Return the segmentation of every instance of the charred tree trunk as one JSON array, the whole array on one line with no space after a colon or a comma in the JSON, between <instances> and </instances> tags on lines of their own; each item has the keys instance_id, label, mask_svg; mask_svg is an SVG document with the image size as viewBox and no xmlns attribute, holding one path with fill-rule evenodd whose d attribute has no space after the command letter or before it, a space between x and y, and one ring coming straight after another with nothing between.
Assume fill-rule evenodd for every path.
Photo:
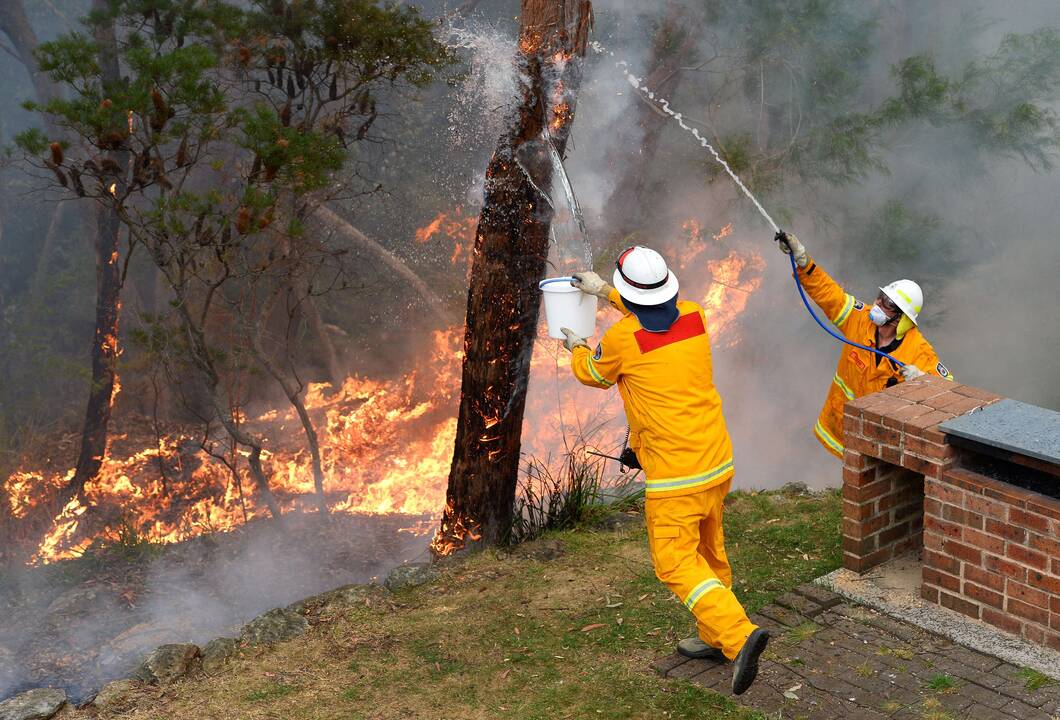
<instances>
[{"instance_id":1,"label":"charred tree trunk","mask_svg":"<svg viewBox=\"0 0 1060 720\"><path fill-rule=\"evenodd\" d=\"M520 457L521 432L530 364L539 311L540 292L536 286L545 271L552 211L514 160L521 145L539 139L547 122L558 150L563 151L573 118L580 63L578 56L583 55L592 18L590 1L522 0L520 43L527 81L509 132L500 139L486 173L485 198L477 229L467 308L460 409L444 517L431 548L439 555L464 547L469 540L492 544L504 540L511 526ZM560 73L553 61L557 51L571 58Z\"/></svg>"},{"instance_id":2,"label":"charred tree trunk","mask_svg":"<svg viewBox=\"0 0 1060 720\"><path fill-rule=\"evenodd\" d=\"M609 226L606 236L614 243L629 245L627 238L638 230L638 220L643 214L644 192L662 133L666 125L666 115L647 99L641 98L634 112L633 126L624 132L610 161L611 170L619 174L619 179L604 208L604 216ZM667 5L666 14L653 40L651 58L646 67L650 69L643 83L658 95L669 97L679 85L682 68L695 46L697 24L692 22L687 12L672 0Z\"/></svg>"},{"instance_id":3,"label":"charred tree trunk","mask_svg":"<svg viewBox=\"0 0 1060 720\"><path fill-rule=\"evenodd\" d=\"M119 352L118 337L122 275L119 234L121 223L116 206L100 205L98 209L96 248L97 276L96 321L92 352L92 376L79 456L73 477L58 497L60 508L76 496L83 497L84 485L98 474L106 450L107 436L116 384L116 369ZM99 27L96 33L102 77L107 85L121 82L115 34L112 26ZM110 157L121 169L121 176L115 179L115 183L124 184L129 154L122 150L110 151ZM105 9L107 0L93 0L93 10Z\"/></svg>"}]
</instances>

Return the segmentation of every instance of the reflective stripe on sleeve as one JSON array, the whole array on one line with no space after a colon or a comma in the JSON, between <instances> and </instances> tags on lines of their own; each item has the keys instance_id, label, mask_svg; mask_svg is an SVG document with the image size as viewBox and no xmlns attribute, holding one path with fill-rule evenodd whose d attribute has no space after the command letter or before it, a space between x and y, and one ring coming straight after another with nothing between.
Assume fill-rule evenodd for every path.
<instances>
[{"instance_id":1,"label":"reflective stripe on sleeve","mask_svg":"<svg viewBox=\"0 0 1060 720\"><path fill-rule=\"evenodd\" d=\"M822 441L840 455L844 454L845 447L824 428L818 419L814 429L816 434Z\"/></svg>"},{"instance_id":2,"label":"reflective stripe on sleeve","mask_svg":"<svg viewBox=\"0 0 1060 720\"><path fill-rule=\"evenodd\" d=\"M834 382L842 391L848 400L852 400L855 399L855 395L844 382L837 373L834 377Z\"/></svg>"},{"instance_id":3,"label":"reflective stripe on sleeve","mask_svg":"<svg viewBox=\"0 0 1060 720\"><path fill-rule=\"evenodd\" d=\"M596 381L607 387L611 387L614 383L608 380L601 375L600 374L595 367L592 356L591 354L587 356L588 368L590 373Z\"/></svg>"},{"instance_id":4,"label":"reflective stripe on sleeve","mask_svg":"<svg viewBox=\"0 0 1060 720\"><path fill-rule=\"evenodd\" d=\"M657 479L646 479L646 493L650 494L654 492L664 492L689 489L710 483L733 469L733 460L730 459L720 465L704 473L684 477Z\"/></svg>"},{"instance_id":5,"label":"reflective stripe on sleeve","mask_svg":"<svg viewBox=\"0 0 1060 720\"><path fill-rule=\"evenodd\" d=\"M842 326L848 318L855 303L855 299L852 295L848 294L845 297L845 301L843 307L837 316L833 320L833 324L838 328Z\"/></svg>"},{"instance_id":6,"label":"reflective stripe on sleeve","mask_svg":"<svg viewBox=\"0 0 1060 720\"><path fill-rule=\"evenodd\" d=\"M709 592L716 589L724 588L724 584L718 579L713 578L703 581L696 585L684 600L684 603L689 610L692 610L698 601Z\"/></svg>"}]
</instances>

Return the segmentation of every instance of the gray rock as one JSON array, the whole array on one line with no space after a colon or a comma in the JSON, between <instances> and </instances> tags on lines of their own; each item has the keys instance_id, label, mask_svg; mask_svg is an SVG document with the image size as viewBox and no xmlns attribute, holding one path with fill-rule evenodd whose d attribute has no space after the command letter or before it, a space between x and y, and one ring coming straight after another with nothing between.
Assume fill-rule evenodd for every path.
<instances>
[{"instance_id":1,"label":"gray rock","mask_svg":"<svg viewBox=\"0 0 1060 720\"><path fill-rule=\"evenodd\" d=\"M135 701L138 691L144 687L144 683L134 679L123 679L110 682L104 685L97 694L93 701L96 708L104 712L119 712L130 708Z\"/></svg>"},{"instance_id":2,"label":"gray rock","mask_svg":"<svg viewBox=\"0 0 1060 720\"><path fill-rule=\"evenodd\" d=\"M210 673L220 669L237 650L240 642L236 639L223 637L212 640L203 647L202 652L202 667L205 672Z\"/></svg>"},{"instance_id":3,"label":"gray rock","mask_svg":"<svg viewBox=\"0 0 1060 720\"><path fill-rule=\"evenodd\" d=\"M299 601L288 606L288 609L303 615L335 612L358 606L363 606L366 598L378 591L378 586L351 584Z\"/></svg>"},{"instance_id":4,"label":"gray rock","mask_svg":"<svg viewBox=\"0 0 1060 720\"><path fill-rule=\"evenodd\" d=\"M43 688L32 690L22 693L0 703L0 720L47 720L55 715L66 703L66 692L60 689Z\"/></svg>"},{"instance_id":5,"label":"gray rock","mask_svg":"<svg viewBox=\"0 0 1060 720\"><path fill-rule=\"evenodd\" d=\"M200 648L193 644L168 644L160 646L147 655L139 669L135 674L135 678L148 682L157 681L163 683L171 682L188 674L200 654Z\"/></svg>"},{"instance_id":6,"label":"gray rock","mask_svg":"<svg viewBox=\"0 0 1060 720\"><path fill-rule=\"evenodd\" d=\"M271 644L291 639L305 633L309 626L308 621L299 613L288 608L275 608L256 618L242 628L240 640L245 643L251 645Z\"/></svg>"},{"instance_id":7,"label":"gray rock","mask_svg":"<svg viewBox=\"0 0 1060 720\"><path fill-rule=\"evenodd\" d=\"M52 616L55 621L61 621L68 618L81 616L90 612L99 602L101 594L97 588L90 586L86 587L77 586L61 594L52 601L45 612L47 616Z\"/></svg>"},{"instance_id":8,"label":"gray rock","mask_svg":"<svg viewBox=\"0 0 1060 720\"><path fill-rule=\"evenodd\" d=\"M411 563L395 567L387 577L384 582L385 587L392 592L425 584L436 578L439 573L430 563Z\"/></svg>"}]
</instances>

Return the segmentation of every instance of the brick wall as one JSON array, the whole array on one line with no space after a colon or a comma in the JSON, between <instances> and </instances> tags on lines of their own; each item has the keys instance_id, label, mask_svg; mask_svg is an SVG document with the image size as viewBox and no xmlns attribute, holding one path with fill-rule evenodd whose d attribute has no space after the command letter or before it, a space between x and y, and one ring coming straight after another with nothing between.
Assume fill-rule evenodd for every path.
<instances>
[{"instance_id":1,"label":"brick wall","mask_svg":"<svg viewBox=\"0 0 1060 720\"><path fill-rule=\"evenodd\" d=\"M1026 638L1030 641L1060 650L1060 501L959 468L946 471L941 479L925 479L923 578L921 592L923 598Z\"/></svg>"},{"instance_id":2,"label":"brick wall","mask_svg":"<svg viewBox=\"0 0 1060 720\"><path fill-rule=\"evenodd\" d=\"M912 550L923 548L922 598L1034 641L1060 650L1060 501L959 468L959 453L936 426L946 420L973 411L1001 399L995 394L930 375L848 403L844 416L843 529L844 567L860 573Z\"/></svg>"},{"instance_id":3,"label":"brick wall","mask_svg":"<svg viewBox=\"0 0 1060 720\"><path fill-rule=\"evenodd\" d=\"M924 477L938 478L955 463L956 451L936 427L939 423L996 401L1000 396L933 376L926 376L850 402L845 405L843 486L844 506L844 566L859 573L899 555L922 547Z\"/></svg>"}]
</instances>

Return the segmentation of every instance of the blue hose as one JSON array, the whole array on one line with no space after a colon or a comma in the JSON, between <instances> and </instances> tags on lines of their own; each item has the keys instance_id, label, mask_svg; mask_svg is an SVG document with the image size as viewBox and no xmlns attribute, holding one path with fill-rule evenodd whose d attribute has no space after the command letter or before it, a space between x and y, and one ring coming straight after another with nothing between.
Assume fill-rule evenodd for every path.
<instances>
[{"instance_id":1,"label":"blue hose","mask_svg":"<svg viewBox=\"0 0 1060 720\"><path fill-rule=\"evenodd\" d=\"M789 254L789 258L796 286L803 302L807 310L816 322L823 330L836 339L845 344L868 351L887 359L901 367L905 367L905 364L886 353L877 349L854 342L839 334L834 331L821 320L811 306L806 295L799 276L795 260L793 254Z\"/></svg>"}]
</instances>

